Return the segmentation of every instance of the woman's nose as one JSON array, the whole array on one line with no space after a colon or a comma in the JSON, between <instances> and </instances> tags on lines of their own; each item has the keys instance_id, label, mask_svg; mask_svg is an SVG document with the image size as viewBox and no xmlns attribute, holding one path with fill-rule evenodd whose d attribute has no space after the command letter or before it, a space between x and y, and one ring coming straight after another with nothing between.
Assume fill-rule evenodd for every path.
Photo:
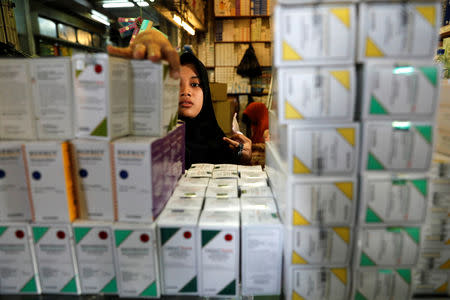
<instances>
[{"instance_id":1,"label":"woman's nose","mask_svg":"<svg viewBox=\"0 0 450 300\"><path fill-rule=\"evenodd\" d=\"M185 85L186 86L181 86L180 89L180 95L183 96L191 96L191 92L188 85L187 86Z\"/></svg>"}]
</instances>

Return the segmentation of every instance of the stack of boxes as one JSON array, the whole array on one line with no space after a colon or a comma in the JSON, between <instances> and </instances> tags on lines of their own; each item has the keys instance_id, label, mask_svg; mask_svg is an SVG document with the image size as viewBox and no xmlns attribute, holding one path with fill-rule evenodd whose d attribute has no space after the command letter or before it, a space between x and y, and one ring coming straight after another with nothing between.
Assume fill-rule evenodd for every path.
<instances>
[{"instance_id":1,"label":"stack of boxes","mask_svg":"<svg viewBox=\"0 0 450 300\"><path fill-rule=\"evenodd\" d=\"M440 70L432 61L439 29L439 2L410 1L403 3L360 3L358 61L362 63L362 72L360 89L362 129L362 143L360 184L360 199L357 235L358 241L354 258L354 278L352 299L409 299L414 294L448 294L448 268L444 265L447 258L435 256L445 254L434 249L437 243L429 242L437 237L439 242L447 230L445 224L448 217L448 206L436 208L432 203L432 187L429 172L434 146L435 113L439 97ZM436 225L426 225L427 220L440 223Z\"/></svg>"},{"instance_id":2,"label":"stack of boxes","mask_svg":"<svg viewBox=\"0 0 450 300\"><path fill-rule=\"evenodd\" d=\"M356 6L350 3L344 4L312 3L316 1L279 1L274 11L275 64L276 68L273 87L273 111L269 112L271 140L266 146L266 168L277 202L285 229L284 248L284 293L287 299L348 299L351 285L351 274L350 261L354 239L354 219L357 202L357 172L359 149L359 125L353 121L356 92L356 78L354 60L356 29Z\"/></svg>"}]
</instances>

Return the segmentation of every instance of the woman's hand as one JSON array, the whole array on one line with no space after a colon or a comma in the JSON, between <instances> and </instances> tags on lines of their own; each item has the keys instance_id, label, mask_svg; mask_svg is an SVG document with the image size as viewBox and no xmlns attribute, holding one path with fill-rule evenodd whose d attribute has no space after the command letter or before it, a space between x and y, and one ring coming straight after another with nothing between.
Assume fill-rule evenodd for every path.
<instances>
[{"instance_id":1,"label":"woman's hand","mask_svg":"<svg viewBox=\"0 0 450 300\"><path fill-rule=\"evenodd\" d=\"M241 134L235 134L230 137L230 138L225 137L222 139L228 143L230 148L235 151L238 151L239 145L241 144L243 145L240 160L241 163L248 163L251 161L252 153L252 143L250 139L245 136Z\"/></svg>"},{"instance_id":2,"label":"woman's hand","mask_svg":"<svg viewBox=\"0 0 450 300\"><path fill-rule=\"evenodd\" d=\"M180 60L177 52L170 43L168 39L160 32L154 29L150 29L142 32L137 35L133 43L127 47L123 48L108 45L107 50L110 55L138 59L148 59L154 62L158 62L162 59L169 62L170 70L170 76L175 79L180 78Z\"/></svg>"}]
</instances>

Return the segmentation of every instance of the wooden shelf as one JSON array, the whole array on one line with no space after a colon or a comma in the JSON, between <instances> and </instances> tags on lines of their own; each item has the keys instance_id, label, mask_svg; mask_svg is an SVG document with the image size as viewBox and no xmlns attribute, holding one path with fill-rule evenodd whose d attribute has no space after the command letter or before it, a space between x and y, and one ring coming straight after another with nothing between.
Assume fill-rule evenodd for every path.
<instances>
[{"instance_id":1,"label":"wooden shelf","mask_svg":"<svg viewBox=\"0 0 450 300\"><path fill-rule=\"evenodd\" d=\"M36 39L38 39L46 41L52 43L56 43L65 46L75 48L82 49L95 52L105 52L105 48L100 48L89 46L82 45L77 43L73 43L59 38L55 38L42 35L34 35Z\"/></svg>"},{"instance_id":2,"label":"wooden shelf","mask_svg":"<svg viewBox=\"0 0 450 300\"><path fill-rule=\"evenodd\" d=\"M218 19L238 19L255 18L268 18L272 16L270 15L259 15L241 16L219 16L215 15L215 18Z\"/></svg>"},{"instance_id":3,"label":"wooden shelf","mask_svg":"<svg viewBox=\"0 0 450 300\"><path fill-rule=\"evenodd\" d=\"M215 41L215 43L272 43L272 41Z\"/></svg>"},{"instance_id":4,"label":"wooden shelf","mask_svg":"<svg viewBox=\"0 0 450 300\"><path fill-rule=\"evenodd\" d=\"M450 37L450 25L446 25L448 26L441 27L440 30L440 38L442 39Z\"/></svg>"}]
</instances>

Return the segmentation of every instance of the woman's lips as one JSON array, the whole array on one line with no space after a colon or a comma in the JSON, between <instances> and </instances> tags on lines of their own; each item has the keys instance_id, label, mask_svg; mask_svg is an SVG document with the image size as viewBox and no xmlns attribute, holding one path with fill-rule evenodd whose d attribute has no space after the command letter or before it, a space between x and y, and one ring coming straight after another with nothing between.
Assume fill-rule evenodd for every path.
<instances>
[{"instance_id":1,"label":"woman's lips","mask_svg":"<svg viewBox=\"0 0 450 300\"><path fill-rule=\"evenodd\" d=\"M184 100L179 102L179 106L183 108L189 108L193 106L193 102L192 102L188 100Z\"/></svg>"}]
</instances>

